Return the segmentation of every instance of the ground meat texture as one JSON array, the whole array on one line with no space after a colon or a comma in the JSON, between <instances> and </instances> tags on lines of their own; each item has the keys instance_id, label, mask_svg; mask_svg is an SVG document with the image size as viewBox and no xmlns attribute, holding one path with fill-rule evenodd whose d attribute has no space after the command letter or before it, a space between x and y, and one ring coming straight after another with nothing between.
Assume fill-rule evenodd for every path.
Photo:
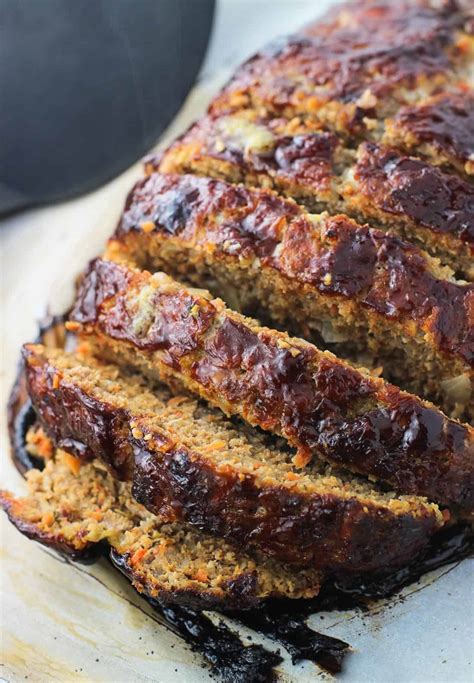
<instances>
[{"instance_id":1,"label":"ground meat texture","mask_svg":"<svg viewBox=\"0 0 474 683\"><path fill-rule=\"evenodd\" d=\"M294 463L305 464L315 453L329 461L388 483L402 493L419 494L441 503L472 507L473 454L473 433L470 427L449 419L433 406L337 359L307 342L267 328L226 308L221 300L211 300L209 293L195 292L161 273L151 275L113 262L97 261L92 264L77 298L71 317L92 338L97 352L171 384L176 383L218 406L228 415L239 415L252 424L284 437L298 450ZM102 299L101 282L108 288L116 273L119 281L127 274L128 286L98 306L95 301ZM95 282L95 295L90 292L90 281ZM87 290L87 301L81 294Z\"/></svg>"},{"instance_id":2,"label":"ground meat texture","mask_svg":"<svg viewBox=\"0 0 474 683\"><path fill-rule=\"evenodd\" d=\"M263 109L272 115L290 118L296 115L305 115L316 119L334 130L353 135L372 128L380 120L396 112L400 105L421 99L438 88L463 83L468 79L472 60L471 52L472 36L468 16L451 3L449 8L418 2L406 2L394 12L390 2L386 0L373 6L366 3L350 3L336 9L329 19L298 34L275 41L246 62L212 103L209 110L214 115L254 107Z\"/></svg>"},{"instance_id":3,"label":"ground meat texture","mask_svg":"<svg viewBox=\"0 0 474 683\"><path fill-rule=\"evenodd\" d=\"M380 491L360 478L336 472L316 462L304 468L294 468L290 453L275 446L266 437L243 425L236 426L219 413L185 396L174 395L162 385L155 385L152 390L143 380L112 365L104 365L87 355L75 356L30 345L24 350L30 395L43 427L58 445L83 460L97 456L123 481L133 480L133 496L153 513L167 519L185 521L207 532L245 547L254 547L282 562L298 566L329 567L351 572L401 565L417 553L447 518L436 506L416 496L401 496Z\"/></svg>"},{"instance_id":4,"label":"ground meat texture","mask_svg":"<svg viewBox=\"0 0 474 683\"><path fill-rule=\"evenodd\" d=\"M150 270L162 269L178 277L212 289L237 310L252 313L319 344L323 343L354 362L382 366L386 378L441 405L449 415L469 420L474 414L472 384L474 346L472 318L473 285L455 281L450 272L417 248L395 237L356 223L343 215L309 214L291 200L286 200L269 191L255 190L201 177L154 174L138 183L130 195L109 252L111 258L126 258ZM460 388L453 393L450 382L456 378ZM295 302L295 306L287 306L289 298ZM372 358L359 359L368 352Z\"/></svg>"},{"instance_id":5,"label":"ground meat texture","mask_svg":"<svg viewBox=\"0 0 474 683\"><path fill-rule=\"evenodd\" d=\"M83 559L105 543L109 546L113 560L128 576L137 590L154 599L201 608L223 607L240 609L254 606L267 597L307 598L316 596L323 576L317 570L289 569L257 552L242 552L223 540L214 538L184 524L154 515L133 499L130 482L117 482L98 459L86 463L59 448L42 471L32 470L27 474L28 496L20 499L5 491L0 493L0 502L14 525L27 536L77 559Z\"/></svg>"}]
</instances>

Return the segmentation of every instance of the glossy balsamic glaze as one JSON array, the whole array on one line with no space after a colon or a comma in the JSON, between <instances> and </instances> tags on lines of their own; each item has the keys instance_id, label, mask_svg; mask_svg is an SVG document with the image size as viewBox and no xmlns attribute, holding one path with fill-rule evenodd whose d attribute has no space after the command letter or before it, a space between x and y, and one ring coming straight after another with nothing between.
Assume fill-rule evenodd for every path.
<instances>
[{"instance_id":1,"label":"glossy balsamic glaze","mask_svg":"<svg viewBox=\"0 0 474 683\"><path fill-rule=\"evenodd\" d=\"M276 113L283 111L320 111L322 103L337 99L343 104L354 103L366 89L381 100L402 83L409 88L415 88L418 80L436 75L448 80L452 77L453 68L462 56L462 52L454 47L456 28L462 24L464 18L453 3L438 10L421 3L405 3L402 9L397 2L397 12L390 11L389 2L379 2L375 8L359 3L358 7L337 8L334 22L310 27L302 34L275 41L258 53L240 68L224 91L216 97L210 108L212 114L244 107L250 103L263 106ZM356 113L354 120L345 122L349 129L362 122ZM373 115L374 109L363 104L361 111L366 115ZM351 21L336 21L340 11L340 17L351 15Z\"/></svg>"},{"instance_id":2,"label":"glossy balsamic glaze","mask_svg":"<svg viewBox=\"0 0 474 683\"><path fill-rule=\"evenodd\" d=\"M178 166L182 162L182 151L189 143L190 147L186 152L188 163L207 157L232 164L230 175L234 175L233 180L242 182L249 176L256 179L260 173L272 184L284 189L286 184L297 185L317 193L330 190L331 182L334 177L333 164L335 151L340 142L336 134L325 132L312 132L308 125L306 131L294 134L284 134L289 124L279 119L257 119L249 124L245 119L237 117L225 117L218 119L207 117L196 123L184 136L173 143L167 152L151 156L144 161L148 172L157 171L164 159L164 172L174 171L175 156L177 152ZM269 143L262 148L249 146L247 127L252 131L263 134ZM237 133L232 134L232 126L237 126ZM239 132L239 120L242 130Z\"/></svg>"},{"instance_id":3,"label":"glossy balsamic glaze","mask_svg":"<svg viewBox=\"0 0 474 683\"><path fill-rule=\"evenodd\" d=\"M219 538L226 538L245 547L254 544L281 561L302 566L328 566L346 571L359 572L390 566L400 566L417 555L442 522L436 510L420 502L412 508L395 509L372 498L370 491L364 496L345 497L341 491L326 488L310 492L299 486L286 486L283 471L281 482L268 482L249 470L244 474L231 464L222 468L218 460L193 450L177 434L170 433L138 413L124 409L124 397L117 403L114 398L98 399L91 388L60 374L52 358L50 363L38 347L26 346L25 352L29 391L40 421L56 445L80 457L99 457L120 477L133 480L133 497L153 513L165 518L181 519ZM239 599L247 604L255 597L256 584L251 577L230 587L237 605ZM130 421L136 422L138 435L130 434Z\"/></svg>"},{"instance_id":4,"label":"glossy balsamic glaze","mask_svg":"<svg viewBox=\"0 0 474 683\"><path fill-rule=\"evenodd\" d=\"M402 108L394 118L393 123L395 131L400 131L402 138L406 134L414 136L419 143L428 143L440 152L462 163L473 159L474 155L474 93L467 91L456 93L448 93L437 96L425 104L421 105Z\"/></svg>"},{"instance_id":5,"label":"glossy balsamic glaze","mask_svg":"<svg viewBox=\"0 0 474 683\"><path fill-rule=\"evenodd\" d=\"M416 158L401 155L397 150L384 148L371 143L364 143L355 171L360 191L367 195L376 206L389 213L409 219L438 233L450 233L469 245L474 245L474 187L457 176L445 173L438 168Z\"/></svg>"}]
</instances>

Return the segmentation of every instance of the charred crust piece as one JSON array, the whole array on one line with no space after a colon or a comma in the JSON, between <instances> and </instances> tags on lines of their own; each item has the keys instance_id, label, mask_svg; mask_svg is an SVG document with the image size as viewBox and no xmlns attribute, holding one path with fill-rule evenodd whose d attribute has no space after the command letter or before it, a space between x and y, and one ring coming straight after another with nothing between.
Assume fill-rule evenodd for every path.
<instances>
[{"instance_id":1,"label":"charred crust piece","mask_svg":"<svg viewBox=\"0 0 474 683\"><path fill-rule=\"evenodd\" d=\"M387 145L403 149L409 153L419 153L428 158L430 162L439 165L450 165L455 169L468 175L474 175L474 93L469 91L461 91L450 93L442 93L432 97L414 106L403 107L392 120L387 121L384 141Z\"/></svg>"},{"instance_id":2,"label":"charred crust piece","mask_svg":"<svg viewBox=\"0 0 474 683\"><path fill-rule=\"evenodd\" d=\"M266 444L263 437L242 427L238 430L222 416L186 397L174 397L164 388L156 387L152 394L137 377L120 375L115 366L105 366L90 358L79 358L30 346L25 351L30 392L40 420L53 439L63 443L67 437L71 446L80 442L83 447L73 452L81 457L101 443L100 458L133 480L133 495L151 511L165 519L182 520L221 538L226 538L244 547L253 546L282 562L300 566L329 567L351 572L400 565L418 553L433 532L443 524L444 517L436 506L418 498L379 492L361 479L335 474L317 464L298 471L291 464L291 455Z\"/></svg>"},{"instance_id":3,"label":"charred crust piece","mask_svg":"<svg viewBox=\"0 0 474 683\"><path fill-rule=\"evenodd\" d=\"M170 522L155 516L133 500L129 483L118 483L97 460L71 467L72 456L58 449L54 459L48 461L43 471L32 470L26 475L30 492L26 498L17 498L6 492L0 492L0 505L21 533L76 560L89 560L108 547L114 564L124 572L138 591L153 599L203 609L210 609L224 606L229 609L245 609L256 606L263 598L282 596L290 598L315 597L323 576L316 570L288 570L275 561L256 553L238 551L223 540L213 538L177 522Z\"/></svg>"},{"instance_id":4,"label":"charred crust piece","mask_svg":"<svg viewBox=\"0 0 474 683\"><path fill-rule=\"evenodd\" d=\"M339 8L329 23L322 23L301 33L273 43L262 50L244 64L210 106L212 115L250 107L263 108L273 115L290 117L301 114L314 117L336 130L351 134L372 127L375 121L395 112L401 104L409 104L442 86L464 82L468 75L472 39L467 15L451 4L450 8L437 8L426 3L414 2L397 3L395 13L391 2L386 0L375 7L362 2Z\"/></svg>"},{"instance_id":5,"label":"charred crust piece","mask_svg":"<svg viewBox=\"0 0 474 683\"><path fill-rule=\"evenodd\" d=\"M383 365L387 377L443 405L446 411L460 417L473 415L471 392L474 340L472 336L474 285L453 281L452 272L442 268L423 252L393 236L359 225L344 215L334 216L308 214L292 201L281 198L269 191L249 189L206 178L154 174L137 184L130 194L109 253L113 258L116 247L128 258L151 270L161 269L196 284L215 288L239 310L264 312L268 319L317 342L322 338L357 363L358 354L368 350L373 356L375 365ZM447 390L453 377L458 379L460 389L453 398ZM86 280L88 288L98 275L92 273ZM141 227L145 224L151 226L145 233ZM290 296L295 306L286 305ZM85 291L80 298L89 301ZM106 278L107 265L102 276Z\"/></svg>"},{"instance_id":6,"label":"charred crust piece","mask_svg":"<svg viewBox=\"0 0 474 683\"><path fill-rule=\"evenodd\" d=\"M437 502L472 507L473 479L473 432L468 426L447 418L432 405L340 360L304 341L267 328L226 308L221 300L210 301L210 295L187 288L162 273L151 275L116 263L98 260L93 262L80 290L71 317L84 326L84 334L93 335L95 352L136 368L150 376L186 388L218 406L227 414L239 415L251 424L285 437L298 451L295 463L308 462L313 452L331 462L384 481L404 493L425 495ZM103 289L114 290L115 294L104 300ZM113 284L125 281L128 285L120 290Z\"/></svg>"}]
</instances>

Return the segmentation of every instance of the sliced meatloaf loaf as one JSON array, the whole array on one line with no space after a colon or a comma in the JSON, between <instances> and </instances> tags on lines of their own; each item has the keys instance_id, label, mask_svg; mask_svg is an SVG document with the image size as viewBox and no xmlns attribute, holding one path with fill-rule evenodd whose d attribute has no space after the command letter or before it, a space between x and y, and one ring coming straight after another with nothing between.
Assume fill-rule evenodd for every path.
<instances>
[{"instance_id":1,"label":"sliced meatloaf loaf","mask_svg":"<svg viewBox=\"0 0 474 683\"><path fill-rule=\"evenodd\" d=\"M420 0L406 0L396 3L386 0L370 3L365 0L352 0L330 13L326 20L310 26L298 34L275 41L260 51L239 68L229 83L210 105L210 113L215 114L249 108L258 108L274 116L291 117L301 115L315 118L333 129L350 135L363 134L377 126L379 121L394 114L401 106L419 101L438 90L466 85L472 77L473 51L473 23L467 11L462 11L456 2L431 2Z\"/></svg>"},{"instance_id":2,"label":"sliced meatloaf loaf","mask_svg":"<svg viewBox=\"0 0 474 683\"><path fill-rule=\"evenodd\" d=\"M274 560L260 554L240 551L224 541L204 534L177 521L166 521L152 514L132 498L130 483L117 481L98 460L85 462L59 449L42 471L32 469L27 475L29 492L27 497L19 498L5 491L0 492L0 503L15 526L25 535L78 559L85 557L102 543L109 547L113 562L127 573L136 589L152 598L204 608L221 607L240 609L253 606L261 600L271 596L295 598L316 596L322 577L316 570L287 568Z\"/></svg>"},{"instance_id":3,"label":"sliced meatloaf loaf","mask_svg":"<svg viewBox=\"0 0 474 683\"><path fill-rule=\"evenodd\" d=\"M355 223L346 217L308 214L299 206L268 191L250 189L204 178L155 174L137 183L130 194L108 255L116 259L121 255L150 270L162 269L180 278L211 289L238 310L254 314L319 344L326 343L329 348L353 361L382 367L386 378L441 405L447 414L470 420L474 414L474 392L472 388L474 356L474 285L454 280L451 271L442 268L423 252L397 238Z\"/></svg>"},{"instance_id":4,"label":"sliced meatloaf loaf","mask_svg":"<svg viewBox=\"0 0 474 683\"><path fill-rule=\"evenodd\" d=\"M417 497L397 496L392 492L384 493L363 480L335 473L315 463L298 471L292 466L290 454L268 442L267 438L242 425L236 426L220 413L183 396L173 395L164 386L155 386L153 391L139 378L116 367L99 363L83 352L76 356L30 344L25 349L26 371L30 395L43 427L59 446L82 459L98 457L122 480L133 480L133 496L152 512L167 520L188 522L204 531L246 547L255 547L280 561L300 566L327 567L334 571L362 571L404 564L423 548L431 534L443 524L444 518L437 506Z\"/></svg>"},{"instance_id":5,"label":"sliced meatloaf loaf","mask_svg":"<svg viewBox=\"0 0 474 683\"><path fill-rule=\"evenodd\" d=\"M234 114L205 118L195 124L164 153L146 160L145 169L150 173L157 170L164 173L191 173L273 189L295 199L312 211L328 210L332 213L343 212L359 220L368 221L376 228L396 232L405 239L410 239L466 278L474 279L474 185L467 180L430 163L425 159L408 156L402 151L407 145L386 147L377 142L365 142L356 149L350 148L333 133L321 131L313 122L306 120L262 119L256 110L248 110ZM474 138L464 129L466 156ZM387 140L396 142L394 124L386 136ZM430 149L439 147L434 139ZM446 136L439 134L447 147Z\"/></svg>"},{"instance_id":6,"label":"sliced meatloaf loaf","mask_svg":"<svg viewBox=\"0 0 474 683\"><path fill-rule=\"evenodd\" d=\"M255 321L229 310L220 299L211 300L210 293L187 288L161 272L154 275L111 262L99 260L93 262L81 285L69 324L74 329L81 329L90 341L96 354L139 370L148 376L193 392L221 408L225 414L241 416L251 424L285 437L297 450L294 463L302 467L316 454L328 461L387 483L402 493L424 495L437 502L471 508L473 503L474 437L472 428L446 417L432 405L370 375L367 370L357 369L301 339L261 326ZM288 298L287 305L295 304Z\"/></svg>"}]
</instances>

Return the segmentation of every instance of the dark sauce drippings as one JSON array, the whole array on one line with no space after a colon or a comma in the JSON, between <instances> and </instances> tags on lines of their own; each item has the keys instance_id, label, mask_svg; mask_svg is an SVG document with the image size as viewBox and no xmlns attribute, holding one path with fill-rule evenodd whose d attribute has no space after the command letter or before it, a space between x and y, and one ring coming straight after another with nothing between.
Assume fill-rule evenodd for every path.
<instances>
[{"instance_id":1,"label":"dark sauce drippings","mask_svg":"<svg viewBox=\"0 0 474 683\"><path fill-rule=\"evenodd\" d=\"M305 660L311 661L333 674L341 671L344 658L350 651L350 646L341 640L316 632L307 625L306 621L310 615L321 611L360 609L366 610L377 600L392 597L404 587L417 581L423 574L472 556L474 549L474 534L469 524L458 524L440 532L435 536L424 555L409 566L393 572L362 577L336 577L324 584L318 597L310 600L281 600L269 601L261 607L251 610L228 613L234 620L283 644L291 656L293 663ZM248 651L235 634L223 627L209 629L202 614L192 609L159 606L155 601L150 601L187 641L200 651L223 680L241 681L269 680L260 676L268 674L266 667L276 666L268 657L269 653L262 648ZM248 671L255 672L258 678L239 678L235 677L240 670L246 676L247 666L251 662ZM229 653L233 659L229 668ZM229 632L233 638L229 642ZM233 678L227 678L230 673Z\"/></svg>"},{"instance_id":2,"label":"dark sauce drippings","mask_svg":"<svg viewBox=\"0 0 474 683\"><path fill-rule=\"evenodd\" d=\"M311 661L333 674L341 671L344 657L348 652L350 648L349 644L339 639L322 634L311 629L306 623L305 609L300 615L297 607L296 611L288 607L282 609L270 603L263 607L246 612L231 615L246 626L262 633L282 643L291 656L293 664L305 660Z\"/></svg>"},{"instance_id":3,"label":"dark sauce drippings","mask_svg":"<svg viewBox=\"0 0 474 683\"><path fill-rule=\"evenodd\" d=\"M424 554L408 566L391 572L353 576L341 575L325 581L317 598L307 600L269 600L260 607L251 610L226 612L232 619L282 644L291 656L293 663L308 659L333 674L341 671L345 655L350 651L350 646L343 641L314 631L306 623L310 615L321 611L360 609L367 610L375 601L392 597L404 587L419 580L422 575L474 555L474 532L468 523L454 525L439 532L433 537ZM266 683L277 679L275 668L283 661L280 655L272 652L260 645L245 645L240 636L223 623L216 625L200 611L176 605L164 604L149 598L144 598L157 612L173 632L192 646L209 665L213 674L225 683ZM42 468L42 462L30 456L25 447L27 430L35 423L35 414L25 390L21 368L10 398L9 425L14 463L22 473L34 467ZM99 544L93 558L109 553L105 544ZM49 344L43 329L39 341Z\"/></svg>"},{"instance_id":4,"label":"dark sauce drippings","mask_svg":"<svg viewBox=\"0 0 474 683\"><path fill-rule=\"evenodd\" d=\"M276 680L274 668L283 661L280 655L269 651L260 645L253 644L245 646L239 636L222 623L216 625L208 618L199 612L185 607L166 604L162 604L149 598L148 602L162 615L173 631L185 639L194 649L198 651L210 665L213 672L225 683L265 683Z\"/></svg>"}]
</instances>

